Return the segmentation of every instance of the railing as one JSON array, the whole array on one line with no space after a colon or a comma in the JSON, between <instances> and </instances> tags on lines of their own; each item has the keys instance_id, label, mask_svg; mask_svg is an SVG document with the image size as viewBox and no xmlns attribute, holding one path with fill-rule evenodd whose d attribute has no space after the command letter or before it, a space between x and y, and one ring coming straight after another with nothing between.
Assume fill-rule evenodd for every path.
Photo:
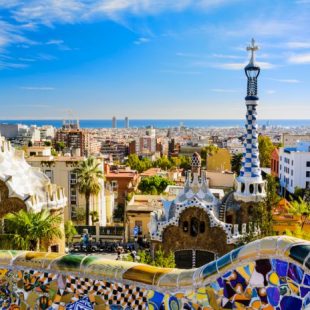
<instances>
[{"instance_id":1,"label":"railing","mask_svg":"<svg viewBox=\"0 0 310 310\"><path fill-rule=\"evenodd\" d=\"M87 229L89 234L92 235L111 236L122 236L124 233L124 229L123 227L113 226L75 226L76 229L79 235L82 235L85 228L86 229Z\"/></svg>"}]
</instances>

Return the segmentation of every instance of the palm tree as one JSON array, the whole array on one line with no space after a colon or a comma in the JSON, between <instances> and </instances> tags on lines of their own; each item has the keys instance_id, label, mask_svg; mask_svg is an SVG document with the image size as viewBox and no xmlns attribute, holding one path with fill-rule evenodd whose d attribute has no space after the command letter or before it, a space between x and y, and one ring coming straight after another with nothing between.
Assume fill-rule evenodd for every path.
<instances>
[{"instance_id":1,"label":"palm tree","mask_svg":"<svg viewBox=\"0 0 310 310\"><path fill-rule=\"evenodd\" d=\"M14 234L14 242L19 249L28 250L40 250L42 246L42 242L45 241L50 240L56 237L61 238L62 234L59 227L62 221L62 217L57 214L52 214L46 209L37 213L30 211L21 210L18 212L10 213L5 216L8 226L8 232Z\"/></svg>"},{"instance_id":2,"label":"palm tree","mask_svg":"<svg viewBox=\"0 0 310 310\"><path fill-rule=\"evenodd\" d=\"M74 171L77 175L77 186L80 193L85 195L86 205L86 225L89 226L90 208L90 197L93 195L98 195L101 189L100 179L103 179L103 171L99 168L100 164L94 157L90 157L85 160L79 163L79 164Z\"/></svg>"}]
</instances>

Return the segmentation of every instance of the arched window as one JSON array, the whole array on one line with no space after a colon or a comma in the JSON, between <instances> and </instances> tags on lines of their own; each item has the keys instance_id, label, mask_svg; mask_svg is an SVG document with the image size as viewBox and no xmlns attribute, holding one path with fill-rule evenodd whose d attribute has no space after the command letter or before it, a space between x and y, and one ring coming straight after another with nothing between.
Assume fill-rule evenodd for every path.
<instances>
[{"instance_id":1,"label":"arched window","mask_svg":"<svg viewBox=\"0 0 310 310\"><path fill-rule=\"evenodd\" d=\"M191 221L190 232L191 236L196 237L198 235L199 231L199 220L196 218L192 218Z\"/></svg>"},{"instance_id":2,"label":"arched window","mask_svg":"<svg viewBox=\"0 0 310 310\"><path fill-rule=\"evenodd\" d=\"M241 192L243 193L245 190L245 184L243 183L241 183Z\"/></svg>"},{"instance_id":3,"label":"arched window","mask_svg":"<svg viewBox=\"0 0 310 310\"><path fill-rule=\"evenodd\" d=\"M189 222L185 221L183 223L183 230L184 232L188 232L188 223Z\"/></svg>"},{"instance_id":4,"label":"arched window","mask_svg":"<svg viewBox=\"0 0 310 310\"><path fill-rule=\"evenodd\" d=\"M249 185L249 190L252 195L254 192L254 185L252 184Z\"/></svg>"},{"instance_id":5,"label":"arched window","mask_svg":"<svg viewBox=\"0 0 310 310\"><path fill-rule=\"evenodd\" d=\"M258 184L258 192L261 193L262 193L262 185L260 184Z\"/></svg>"}]
</instances>

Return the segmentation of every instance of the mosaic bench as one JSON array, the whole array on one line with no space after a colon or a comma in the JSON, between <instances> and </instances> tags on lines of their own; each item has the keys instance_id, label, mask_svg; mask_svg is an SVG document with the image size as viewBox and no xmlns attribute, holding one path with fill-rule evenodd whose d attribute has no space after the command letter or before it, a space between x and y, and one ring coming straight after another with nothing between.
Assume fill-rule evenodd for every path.
<instances>
[{"instance_id":1,"label":"mosaic bench","mask_svg":"<svg viewBox=\"0 0 310 310\"><path fill-rule=\"evenodd\" d=\"M236 249L215 261L196 269L184 270L154 267L137 263L107 260L99 255L82 255L19 251L0 251L0 309L116 309L264 309L310 309L310 242L285 236L264 238Z\"/></svg>"}]
</instances>

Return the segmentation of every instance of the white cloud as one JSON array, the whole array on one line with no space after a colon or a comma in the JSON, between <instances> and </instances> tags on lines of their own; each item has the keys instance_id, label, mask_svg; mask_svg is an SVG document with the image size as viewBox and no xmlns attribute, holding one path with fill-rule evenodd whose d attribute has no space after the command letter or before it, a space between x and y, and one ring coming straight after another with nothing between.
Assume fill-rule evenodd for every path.
<instances>
[{"instance_id":1,"label":"white cloud","mask_svg":"<svg viewBox=\"0 0 310 310\"><path fill-rule=\"evenodd\" d=\"M150 40L149 38L142 37L140 38L135 41L134 40L134 44L139 45L148 43Z\"/></svg>"},{"instance_id":2,"label":"white cloud","mask_svg":"<svg viewBox=\"0 0 310 310\"><path fill-rule=\"evenodd\" d=\"M303 42L299 41L301 42L296 41L294 42L289 42L286 44L288 48L295 49L299 49L310 48L310 43L309 41Z\"/></svg>"},{"instance_id":3,"label":"white cloud","mask_svg":"<svg viewBox=\"0 0 310 310\"><path fill-rule=\"evenodd\" d=\"M288 62L294 64L310 64L310 53L307 53L303 54L297 54L293 55L288 58Z\"/></svg>"},{"instance_id":4,"label":"white cloud","mask_svg":"<svg viewBox=\"0 0 310 310\"><path fill-rule=\"evenodd\" d=\"M13 14L15 19L21 22L34 22L51 26L55 23L73 23L91 19L95 17L104 16L113 19L118 19L120 14L129 13L137 15L146 14L155 14L164 11L180 11L189 8L203 9L206 10L223 5L229 4L242 0L179 0L175 1L165 0L29 0L22 2L16 1L14 4L6 7L14 7ZM4 0L0 0L0 7L2 2Z\"/></svg>"},{"instance_id":5,"label":"white cloud","mask_svg":"<svg viewBox=\"0 0 310 310\"><path fill-rule=\"evenodd\" d=\"M270 80L283 83L294 84L300 83L300 80L294 79L275 79L271 78L268 80Z\"/></svg>"},{"instance_id":6,"label":"white cloud","mask_svg":"<svg viewBox=\"0 0 310 310\"><path fill-rule=\"evenodd\" d=\"M0 61L0 70L7 69L23 69L29 66L26 64L10 62Z\"/></svg>"},{"instance_id":7,"label":"white cloud","mask_svg":"<svg viewBox=\"0 0 310 310\"><path fill-rule=\"evenodd\" d=\"M42 86L44 87L40 86L41 87L35 86L23 86L19 88L23 90L36 91L51 91L56 89L53 87L48 87Z\"/></svg>"},{"instance_id":8,"label":"white cloud","mask_svg":"<svg viewBox=\"0 0 310 310\"><path fill-rule=\"evenodd\" d=\"M277 92L274 90L268 90L267 89L266 94L274 94Z\"/></svg>"},{"instance_id":9,"label":"white cloud","mask_svg":"<svg viewBox=\"0 0 310 310\"><path fill-rule=\"evenodd\" d=\"M59 45L64 44L64 41L62 40L53 39L48 41L45 43L48 45Z\"/></svg>"},{"instance_id":10,"label":"white cloud","mask_svg":"<svg viewBox=\"0 0 310 310\"><path fill-rule=\"evenodd\" d=\"M224 63L210 64L211 67L220 68L218 69L235 70L239 70L244 69L244 68L247 64L247 62L243 63ZM256 62L258 66L262 69L271 69L275 67L276 66L272 64L267 62Z\"/></svg>"}]
</instances>

